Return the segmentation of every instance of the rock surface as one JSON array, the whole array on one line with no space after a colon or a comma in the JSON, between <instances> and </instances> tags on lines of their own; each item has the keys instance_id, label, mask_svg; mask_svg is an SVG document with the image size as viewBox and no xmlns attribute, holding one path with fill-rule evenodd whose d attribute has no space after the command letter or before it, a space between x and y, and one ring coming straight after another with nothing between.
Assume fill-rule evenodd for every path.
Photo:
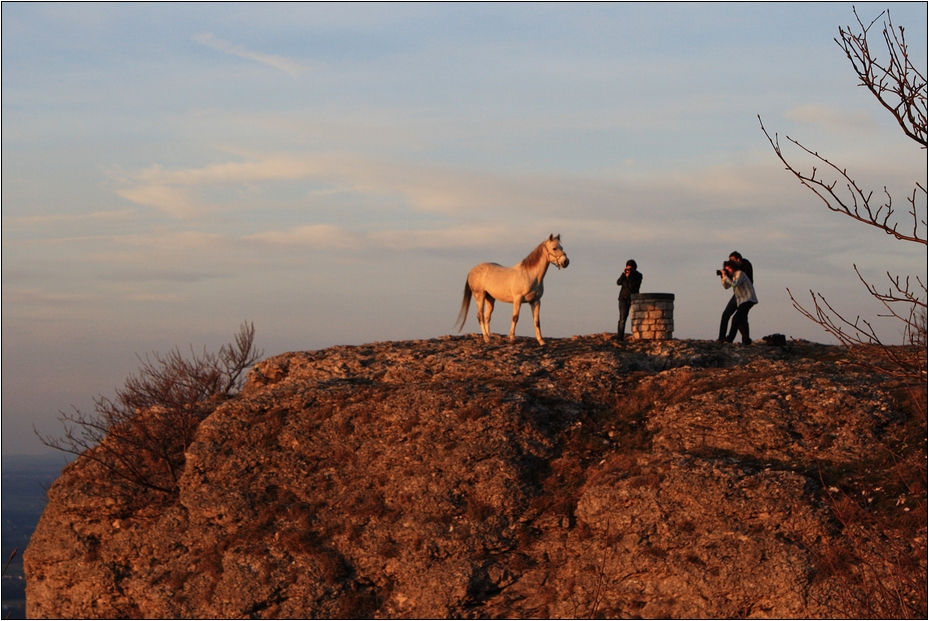
<instances>
[{"instance_id":1,"label":"rock surface","mask_svg":"<svg viewBox=\"0 0 929 621\"><path fill-rule=\"evenodd\" d=\"M258 363L239 397L225 403L202 423L190 448L178 498L135 506L109 494L106 473L87 458L73 463L49 491L50 502L26 553L28 615L32 617L294 617L298 618L651 617L829 617L864 614L855 607L855 580L870 573L888 580L907 561L923 582L923 591L904 585L896 590L917 614L925 614L925 485L873 481L875 458L889 447L925 455L925 420L914 422L892 381L849 365L839 348L794 341L786 347L740 347L703 341L615 342L608 334L549 340L545 348L528 339L485 345L472 336L377 344L284 354ZM873 558L874 521L851 519L866 514L883 518L882 541L893 540L897 556ZM852 537L855 526L873 535ZM924 437L911 439L914 424Z\"/></svg>"}]
</instances>

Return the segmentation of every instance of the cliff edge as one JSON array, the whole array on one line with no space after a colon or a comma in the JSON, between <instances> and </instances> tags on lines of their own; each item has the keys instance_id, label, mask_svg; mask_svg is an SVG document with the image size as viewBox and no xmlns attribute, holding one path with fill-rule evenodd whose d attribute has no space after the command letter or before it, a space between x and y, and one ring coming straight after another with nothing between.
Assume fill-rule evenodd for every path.
<instances>
[{"instance_id":1,"label":"cliff edge","mask_svg":"<svg viewBox=\"0 0 929 621\"><path fill-rule=\"evenodd\" d=\"M545 348L528 339L485 345L473 335L282 354L257 364L242 392L203 421L188 453L178 496L132 502L112 492L107 473L89 459L77 459L49 490L49 504L25 554L29 617L237 618L242 617L346 618L653 617L757 617L918 616L926 612L925 410L913 412L910 393L890 379L849 364L841 348L796 341L784 347L740 347L705 341L615 342L608 334L549 340Z\"/></svg>"}]
</instances>

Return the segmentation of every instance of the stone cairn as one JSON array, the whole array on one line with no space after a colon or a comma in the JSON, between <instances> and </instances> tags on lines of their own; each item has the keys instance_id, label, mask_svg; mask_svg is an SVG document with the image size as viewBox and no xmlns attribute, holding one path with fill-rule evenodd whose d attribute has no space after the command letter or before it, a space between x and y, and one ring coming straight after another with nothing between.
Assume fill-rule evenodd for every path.
<instances>
[{"instance_id":1,"label":"stone cairn","mask_svg":"<svg viewBox=\"0 0 929 621\"><path fill-rule=\"evenodd\" d=\"M674 294L664 293L641 293L632 295L631 304L631 323L632 335L634 339L654 340L671 339L674 327L673 322Z\"/></svg>"}]
</instances>

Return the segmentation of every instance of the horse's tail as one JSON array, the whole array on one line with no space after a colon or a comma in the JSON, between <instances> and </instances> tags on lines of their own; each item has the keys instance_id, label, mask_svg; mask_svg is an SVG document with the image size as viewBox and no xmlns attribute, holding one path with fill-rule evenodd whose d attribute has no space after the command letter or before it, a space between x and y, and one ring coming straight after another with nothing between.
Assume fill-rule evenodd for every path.
<instances>
[{"instance_id":1,"label":"horse's tail","mask_svg":"<svg viewBox=\"0 0 929 621\"><path fill-rule=\"evenodd\" d=\"M471 288L467 280L464 287L464 293L460 313L455 325L460 324L458 329L459 333L463 328L466 321L472 294Z\"/></svg>"}]
</instances>

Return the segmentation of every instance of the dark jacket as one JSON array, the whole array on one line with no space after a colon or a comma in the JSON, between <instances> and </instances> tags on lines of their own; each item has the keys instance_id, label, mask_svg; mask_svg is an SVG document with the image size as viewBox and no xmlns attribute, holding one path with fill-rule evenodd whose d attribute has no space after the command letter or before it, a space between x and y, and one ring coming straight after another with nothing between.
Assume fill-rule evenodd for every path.
<instances>
[{"instance_id":1,"label":"dark jacket","mask_svg":"<svg viewBox=\"0 0 929 621\"><path fill-rule=\"evenodd\" d=\"M619 299L623 299L630 300L632 294L638 294L639 292L643 277L642 273L641 273L636 270L634 270L629 274L628 279L625 273L622 274L617 281L617 285L621 287L619 294Z\"/></svg>"},{"instance_id":2,"label":"dark jacket","mask_svg":"<svg viewBox=\"0 0 929 621\"><path fill-rule=\"evenodd\" d=\"M754 284L753 269L751 262L747 259L743 258L739 267L737 268L741 271L748 277L750 281Z\"/></svg>"}]
</instances>

